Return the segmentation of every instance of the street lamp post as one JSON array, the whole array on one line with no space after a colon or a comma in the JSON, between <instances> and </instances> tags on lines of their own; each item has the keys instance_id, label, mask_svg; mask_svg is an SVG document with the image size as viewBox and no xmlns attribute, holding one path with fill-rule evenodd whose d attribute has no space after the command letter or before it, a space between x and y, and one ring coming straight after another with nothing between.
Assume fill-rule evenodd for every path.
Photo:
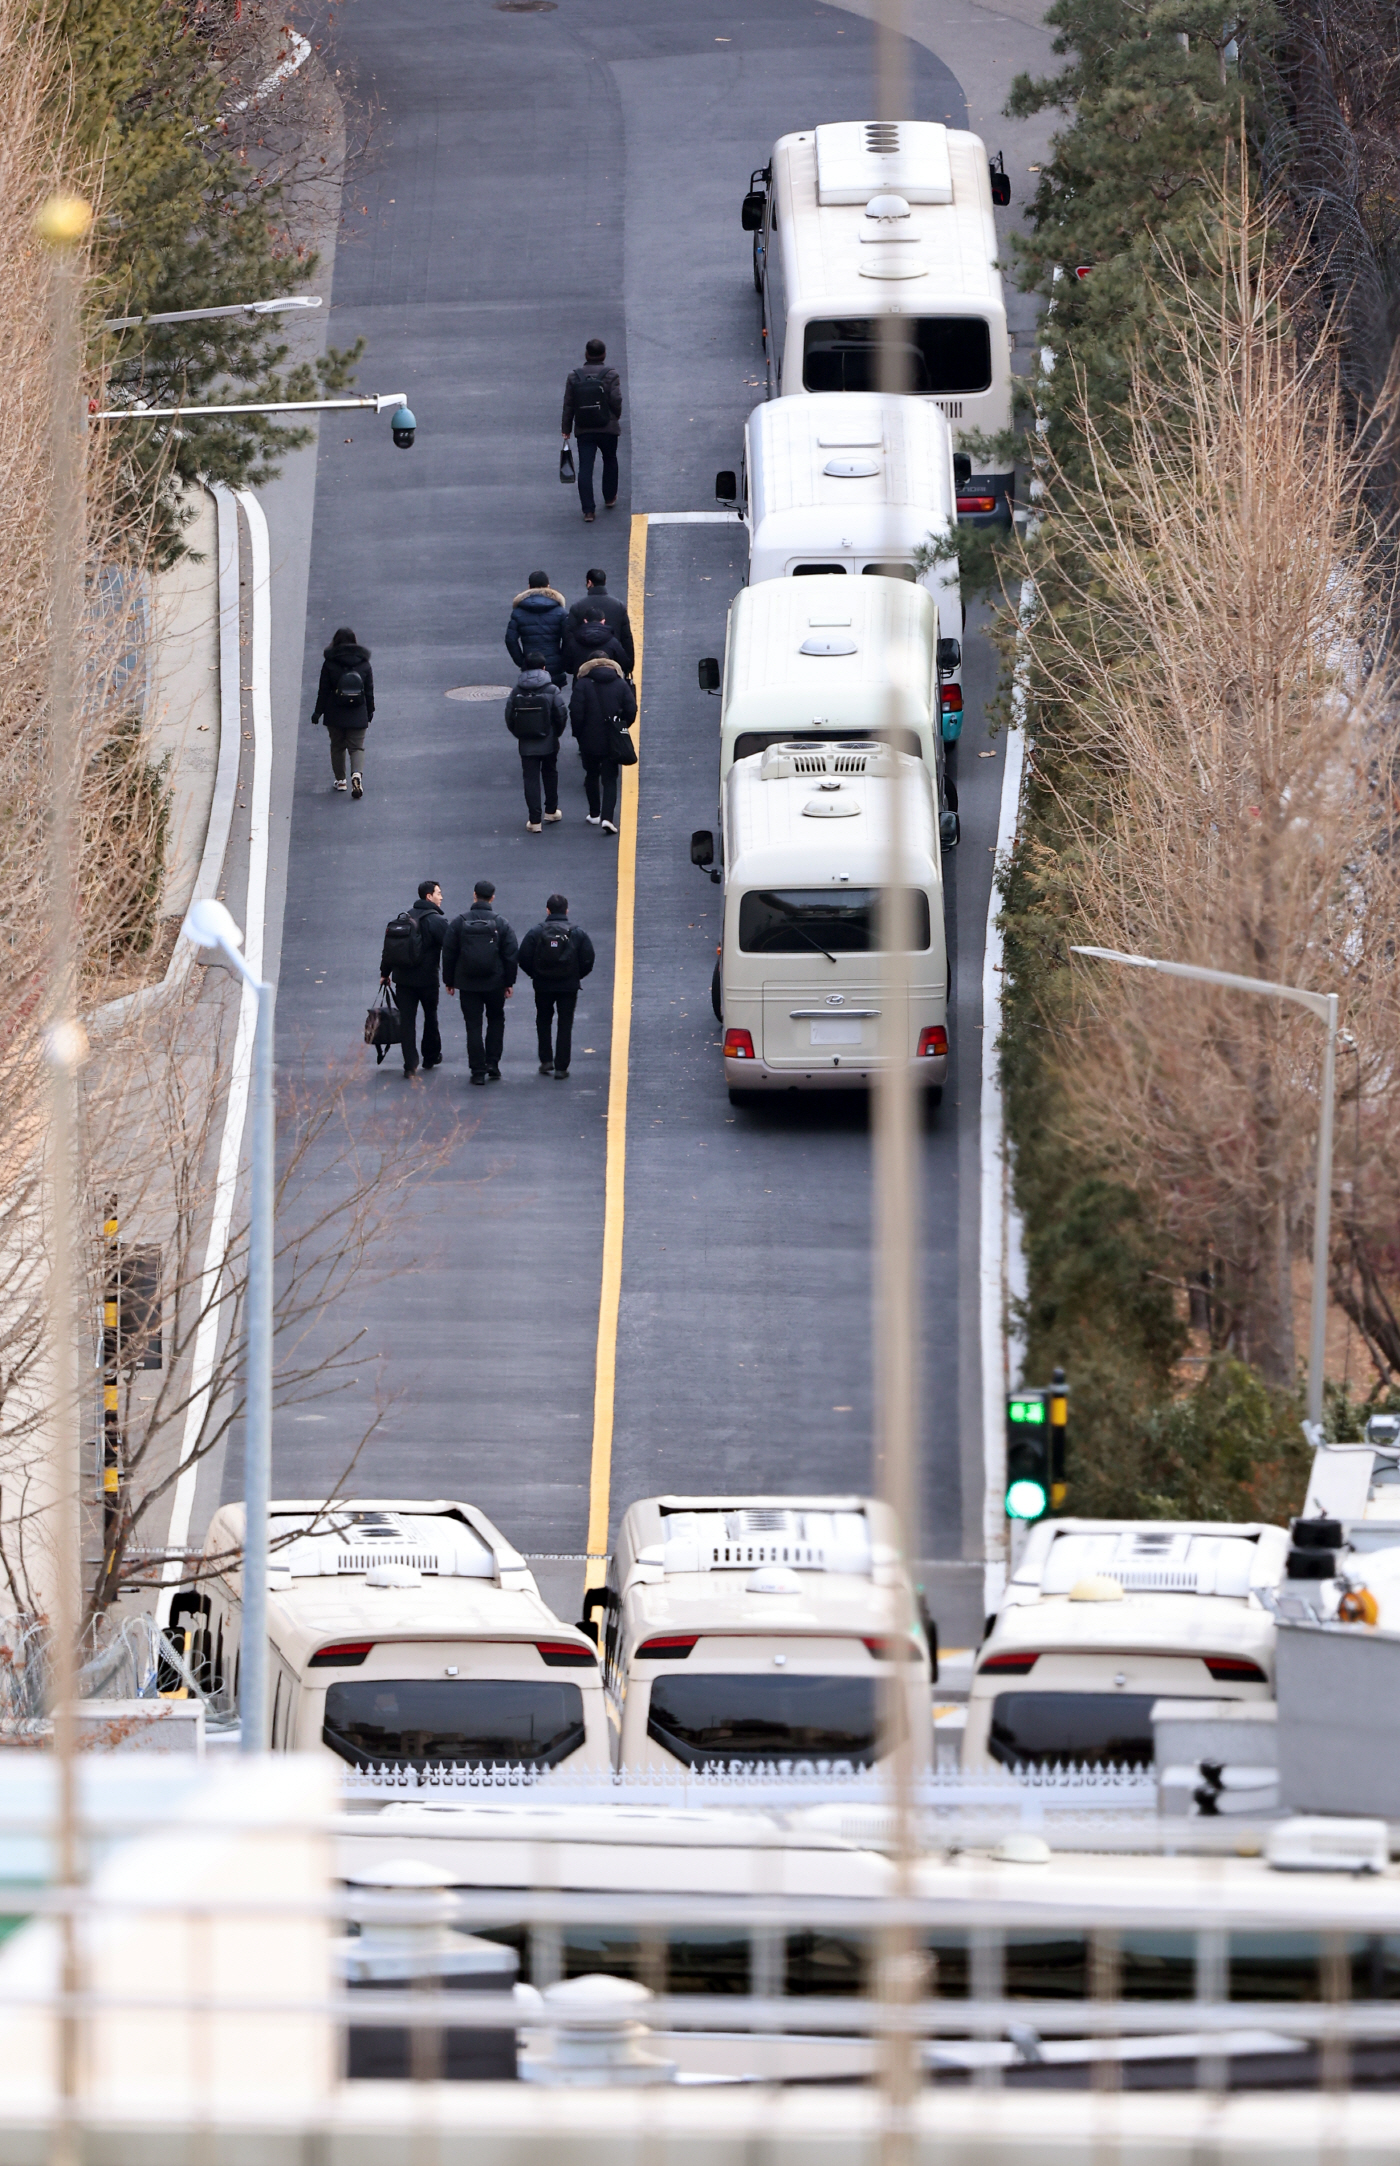
<instances>
[{"instance_id":1,"label":"street lamp post","mask_svg":"<svg viewBox=\"0 0 1400 2166\"><path fill-rule=\"evenodd\" d=\"M242 1627L239 1672L240 1748L246 1754L265 1750L268 1733L268 1668L267 1603L272 1391L274 1138L273 1097L273 1041L275 985L256 978L241 952L242 935L224 904L207 897L191 904L182 931L196 947L217 949L257 999L253 1054L250 1223L246 1342L245 1472L245 1530L242 1572Z\"/></svg>"},{"instance_id":2,"label":"street lamp post","mask_svg":"<svg viewBox=\"0 0 1400 2166\"><path fill-rule=\"evenodd\" d=\"M166 420L184 421L229 415L356 410L371 409L377 414L390 410L393 441L400 448L409 448L413 443L417 425L403 392L387 394L313 400L160 407L134 406L101 410L90 404L88 416L89 421Z\"/></svg>"},{"instance_id":3,"label":"street lamp post","mask_svg":"<svg viewBox=\"0 0 1400 2166\"><path fill-rule=\"evenodd\" d=\"M246 315L263 316L295 310L315 309L322 305L322 297L317 295L295 295L244 304L230 304L198 309L171 311L106 320L98 327L104 332L115 332L143 325L161 325L227 318Z\"/></svg>"},{"instance_id":4,"label":"street lamp post","mask_svg":"<svg viewBox=\"0 0 1400 2166\"><path fill-rule=\"evenodd\" d=\"M1314 1449L1321 1443L1330 1221L1333 1122L1338 1001L1336 994L1324 994L1207 968L1089 946L1074 946L1070 952L1170 976L1293 1002L1315 1014L1326 1028L1317 1157L1310 1341L1305 1436Z\"/></svg>"}]
</instances>

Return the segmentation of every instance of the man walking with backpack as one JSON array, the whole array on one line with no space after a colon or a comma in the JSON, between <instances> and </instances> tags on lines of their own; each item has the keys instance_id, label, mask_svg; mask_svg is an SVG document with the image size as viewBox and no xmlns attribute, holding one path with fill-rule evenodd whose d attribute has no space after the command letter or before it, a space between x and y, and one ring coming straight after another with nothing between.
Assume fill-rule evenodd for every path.
<instances>
[{"instance_id":1,"label":"man walking with backpack","mask_svg":"<svg viewBox=\"0 0 1400 2166\"><path fill-rule=\"evenodd\" d=\"M363 796L364 738L374 713L374 691L369 649L358 644L353 628L338 628L324 653L312 723L326 722L336 791L345 792L347 757L350 770L350 792L357 799Z\"/></svg>"},{"instance_id":2,"label":"man walking with backpack","mask_svg":"<svg viewBox=\"0 0 1400 2166\"><path fill-rule=\"evenodd\" d=\"M563 818L558 806L558 747L568 720L568 705L561 690L553 684L540 653L526 653L524 670L505 703L505 725L518 742L527 812L527 832L541 833L541 788L543 783L543 821L554 824Z\"/></svg>"},{"instance_id":3,"label":"man walking with backpack","mask_svg":"<svg viewBox=\"0 0 1400 2166\"><path fill-rule=\"evenodd\" d=\"M519 966L534 983L540 1073L560 1081L568 1078L573 1024L580 983L594 969L595 953L591 939L582 929L569 925L567 897L556 892L546 899L547 918L529 930L519 947ZM557 1012L557 1039L551 1046L551 1029Z\"/></svg>"},{"instance_id":4,"label":"man walking with backpack","mask_svg":"<svg viewBox=\"0 0 1400 2166\"><path fill-rule=\"evenodd\" d=\"M636 755L626 735L637 717L636 693L623 671L619 650L594 603L589 603L579 637L588 654L577 670L570 702L570 722L583 759L588 806L588 821L606 834L617 834L616 815L620 764L635 764Z\"/></svg>"},{"instance_id":5,"label":"man walking with backpack","mask_svg":"<svg viewBox=\"0 0 1400 2166\"><path fill-rule=\"evenodd\" d=\"M422 1010L422 1068L426 1072L441 1064L442 1050L438 1021L439 958L447 928L440 885L434 880L419 882L417 901L387 924L382 947L379 976L382 986L392 980L403 1029L402 1049L405 1076L418 1071L417 1030L418 1011Z\"/></svg>"},{"instance_id":6,"label":"man walking with backpack","mask_svg":"<svg viewBox=\"0 0 1400 2166\"><path fill-rule=\"evenodd\" d=\"M452 921L443 941L442 976L447 994L460 993L473 1086L501 1079L500 1061L503 1053L505 1001L512 996L517 974L518 944L512 928L493 911L494 883L485 879L475 882L472 908Z\"/></svg>"},{"instance_id":7,"label":"man walking with backpack","mask_svg":"<svg viewBox=\"0 0 1400 2166\"><path fill-rule=\"evenodd\" d=\"M593 480L595 461L601 450L604 507L614 509L619 491L618 458L622 396L618 371L606 365L606 346L601 339L587 340L584 365L573 370L566 379L561 422L564 445L574 433L578 448L577 482L584 521L593 523L596 513Z\"/></svg>"}]
</instances>

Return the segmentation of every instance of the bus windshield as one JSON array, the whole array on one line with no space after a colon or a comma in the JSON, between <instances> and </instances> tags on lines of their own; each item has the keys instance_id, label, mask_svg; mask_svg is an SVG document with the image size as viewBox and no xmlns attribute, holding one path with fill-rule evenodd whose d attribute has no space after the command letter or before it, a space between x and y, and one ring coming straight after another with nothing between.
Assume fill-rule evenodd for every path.
<instances>
[{"instance_id":1,"label":"bus windshield","mask_svg":"<svg viewBox=\"0 0 1400 2166\"><path fill-rule=\"evenodd\" d=\"M739 945L741 952L763 954L797 954L819 949L832 953L878 952L878 890L844 887L832 889L773 891L750 890L742 896L739 915ZM926 951L930 944L930 912L926 893L912 889L913 950Z\"/></svg>"},{"instance_id":2,"label":"bus windshield","mask_svg":"<svg viewBox=\"0 0 1400 2166\"><path fill-rule=\"evenodd\" d=\"M803 380L806 391L878 392L885 388L881 375L898 372L904 389L911 395L966 395L985 391L991 386L991 345L989 325L980 317L898 317L898 339L882 341L879 318L811 320L805 330Z\"/></svg>"}]
</instances>

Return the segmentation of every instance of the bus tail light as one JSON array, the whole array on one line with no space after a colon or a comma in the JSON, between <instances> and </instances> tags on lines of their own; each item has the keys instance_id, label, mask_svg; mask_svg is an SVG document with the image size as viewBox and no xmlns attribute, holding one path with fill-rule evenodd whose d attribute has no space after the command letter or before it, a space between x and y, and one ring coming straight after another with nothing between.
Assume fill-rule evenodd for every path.
<instances>
[{"instance_id":1,"label":"bus tail light","mask_svg":"<svg viewBox=\"0 0 1400 2166\"><path fill-rule=\"evenodd\" d=\"M336 1666L340 1667L359 1666L376 1643L370 1642L350 1643L338 1643L320 1648L310 1657L308 1668Z\"/></svg>"},{"instance_id":2,"label":"bus tail light","mask_svg":"<svg viewBox=\"0 0 1400 2166\"><path fill-rule=\"evenodd\" d=\"M945 1026L928 1026L921 1030L917 1051L917 1058L934 1057L946 1057L948 1050L948 1034Z\"/></svg>"},{"instance_id":3,"label":"bus tail light","mask_svg":"<svg viewBox=\"0 0 1400 2166\"><path fill-rule=\"evenodd\" d=\"M959 494L956 499L956 509L959 514L972 513L990 513L995 511L997 501L995 495L967 495Z\"/></svg>"},{"instance_id":4,"label":"bus tail light","mask_svg":"<svg viewBox=\"0 0 1400 2166\"><path fill-rule=\"evenodd\" d=\"M596 1667L596 1651L568 1642L549 1641L536 1643L536 1650L548 1666Z\"/></svg>"},{"instance_id":5,"label":"bus tail light","mask_svg":"<svg viewBox=\"0 0 1400 2166\"><path fill-rule=\"evenodd\" d=\"M1028 1674L1039 1659L1038 1653L1009 1652L990 1656L978 1668L977 1675L1012 1675L1019 1676Z\"/></svg>"},{"instance_id":6,"label":"bus tail light","mask_svg":"<svg viewBox=\"0 0 1400 2166\"><path fill-rule=\"evenodd\" d=\"M746 1060L752 1061L756 1058L751 1031L741 1028L729 1028L725 1034L723 1052L725 1059Z\"/></svg>"},{"instance_id":7,"label":"bus tail light","mask_svg":"<svg viewBox=\"0 0 1400 2166\"><path fill-rule=\"evenodd\" d=\"M1212 1678L1218 1681L1246 1682L1263 1684L1267 1682L1266 1672L1255 1662L1246 1658L1218 1656L1212 1657L1204 1657L1206 1666Z\"/></svg>"},{"instance_id":8,"label":"bus tail light","mask_svg":"<svg viewBox=\"0 0 1400 2166\"><path fill-rule=\"evenodd\" d=\"M682 1660L688 1657L698 1640L699 1634L684 1635L668 1634L649 1639L636 1649L636 1658L650 1660Z\"/></svg>"},{"instance_id":9,"label":"bus tail light","mask_svg":"<svg viewBox=\"0 0 1400 2166\"><path fill-rule=\"evenodd\" d=\"M945 683L941 686L940 697L943 712L961 712L963 708L963 691L958 683Z\"/></svg>"}]
</instances>

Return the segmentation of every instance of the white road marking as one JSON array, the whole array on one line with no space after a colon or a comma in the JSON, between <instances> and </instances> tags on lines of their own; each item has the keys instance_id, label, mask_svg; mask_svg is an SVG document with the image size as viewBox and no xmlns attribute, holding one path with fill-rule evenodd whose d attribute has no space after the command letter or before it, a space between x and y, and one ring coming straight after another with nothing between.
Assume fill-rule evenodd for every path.
<instances>
[{"instance_id":1,"label":"white road marking","mask_svg":"<svg viewBox=\"0 0 1400 2166\"><path fill-rule=\"evenodd\" d=\"M213 1369L225 1313L221 1286L236 1195L248 1105L257 1001L247 984L242 985L208 1241L198 1297L201 1314L194 1351L190 1394L180 1451L180 1471L173 1494L166 1547L180 1549L188 1539L200 1462L194 1455L207 1415ZM235 495L247 518L250 537L252 612L250 671L253 753L248 876L244 952L255 975L263 976L272 756L270 685L270 549L266 518L255 495L242 490ZM221 654L221 702L232 685L233 732L238 739L240 673L237 664L237 557L233 561L231 606L235 613L231 672L223 667L230 654L226 633L224 557L221 549L220 574ZM172 1587L184 1576L180 1563L170 1558L162 1575ZM161 1596L160 1618L169 1619L169 1594ZM221 705L221 728L228 729L230 705Z\"/></svg>"}]
</instances>

